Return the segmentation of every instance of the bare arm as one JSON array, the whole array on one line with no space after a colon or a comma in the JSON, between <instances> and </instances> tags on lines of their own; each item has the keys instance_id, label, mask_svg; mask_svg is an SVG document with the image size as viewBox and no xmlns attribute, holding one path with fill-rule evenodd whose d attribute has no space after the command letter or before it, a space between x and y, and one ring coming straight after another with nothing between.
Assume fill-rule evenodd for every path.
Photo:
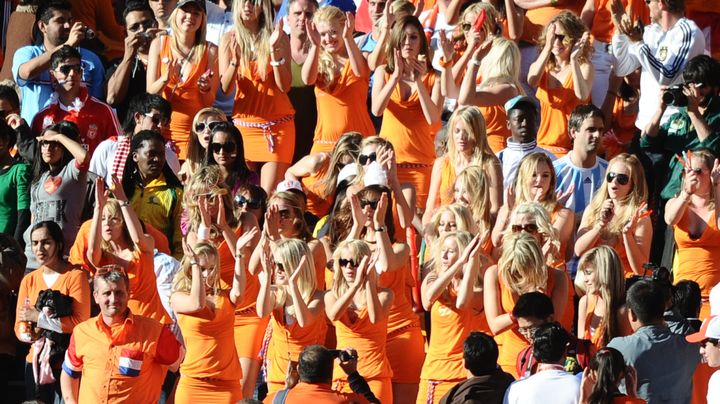
<instances>
[{"instance_id":1,"label":"bare arm","mask_svg":"<svg viewBox=\"0 0 720 404\"><path fill-rule=\"evenodd\" d=\"M202 269L195 260L191 265L191 288L189 293L178 291L174 292L170 297L170 303L173 310L176 314L191 314L199 311L205 308L206 304L206 299L205 286L203 283Z\"/></svg>"},{"instance_id":2,"label":"bare arm","mask_svg":"<svg viewBox=\"0 0 720 404\"><path fill-rule=\"evenodd\" d=\"M240 302L245 291L246 279L244 264L243 253L247 246L251 244L255 238L258 232L257 226L252 228L251 230L245 231L243 235L239 237L235 245L235 250L234 254L235 258L235 264L233 282L229 297L233 305L235 305Z\"/></svg>"},{"instance_id":3,"label":"bare arm","mask_svg":"<svg viewBox=\"0 0 720 404\"><path fill-rule=\"evenodd\" d=\"M371 112L376 116L382 116L394 90L400 81L400 77L396 69L386 82L385 71L385 65L378 67L375 71L372 92L372 99ZM400 53L396 52L396 59Z\"/></svg>"},{"instance_id":4,"label":"bare arm","mask_svg":"<svg viewBox=\"0 0 720 404\"><path fill-rule=\"evenodd\" d=\"M348 56L350 65L353 72L356 77L368 77L370 73L370 70L366 61L353 38L353 34L355 25L354 21L354 17L352 13L346 11L346 21L343 34L344 43Z\"/></svg>"},{"instance_id":5,"label":"bare arm","mask_svg":"<svg viewBox=\"0 0 720 404\"><path fill-rule=\"evenodd\" d=\"M25 80L31 80L50 68L50 60L54 50L52 51L47 51L19 66L18 73L18 78ZM79 43L81 41L85 39L84 28L86 27L80 22L75 22L72 26L67 41L62 45L67 45L75 48Z\"/></svg>"},{"instance_id":6,"label":"bare arm","mask_svg":"<svg viewBox=\"0 0 720 404\"><path fill-rule=\"evenodd\" d=\"M567 275L562 271L548 268L549 273L548 276L554 276L554 285L551 297L554 309L554 318L558 319L562 318L566 308L568 296L568 288L569 288Z\"/></svg>"},{"instance_id":7,"label":"bare arm","mask_svg":"<svg viewBox=\"0 0 720 404\"><path fill-rule=\"evenodd\" d=\"M446 157L444 156L436 159L433 165L430 183L426 205L422 220L423 226L429 223L435 211L438 207L440 189L442 178L442 168Z\"/></svg>"},{"instance_id":8,"label":"bare arm","mask_svg":"<svg viewBox=\"0 0 720 404\"><path fill-rule=\"evenodd\" d=\"M588 295L585 295L580 298L578 305L577 318L578 323L577 326L577 335L579 339L583 339L585 334L586 328L587 309L587 305Z\"/></svg>"},{"instance_id":9,"label":"bare arm","mask_svg":"<svg viewBox=\"0 0 720 404\"><path fill-rule=\"evenodd\" d=\"M574 222L575 218L574 213L570 210L566 208L562 208L558 213L557 217L555 221L552 225L557 231L559 236L559 240L562 247L567 247L573 235L573 232L575 228L575 224Z\"/></svg>"},{"instance_id":10,"label":"bare arm","mask_svg":"<svg viewBox=\"0 0 720 404\"><path fill-rule=\"evenodd\" d=\"M641 276L644 272L644 264L648 262L649 258L652 238L652 224L649 217L641 218L636 228L623 234L623 240L628 260L633 273Z\"/></svg>"},{"instance_id":11,"label":"bare arm","mask_svg":"<svg viewBox=\"0 0 720 404\"><path fill-rule=\"evenodd\" d=\"M301 77L303 81L306 85L313 85L317 82L318 68L318 61L320 50L320 46L311 42L307 57L302 67L301 73Z\"/></svg>"},{"instance_id":12,"label":"bare arm","mask_svg":"<svg viewBox=\"0 0 720 404\"><path fill-rule=\"evenodd\" d=\"M330 156L328 153L317 153L305 156L287 170L285 176L285 180L295 180L299 181L303 178L308 177L317 172L325 165L328 163Z\"/></svg>"},{"instance_id":13,"label":"bare arm","mask_svg":"<svg viewBox=\"0 0 720 404\"><path fill-rule=\"evenodd\" d=\"M589 30L592 30L592 27L595 14L596 13L595 0L586 0L583 8L581 12L580 16L583 22Z\"/></svg>"},{"instance_id":14,"label":"bare arm","mask_svg":"<svg viewBox=\"0 0 720 404\"><path fill-rule=\"evenodd\" d=\"M169 81L171 71L179 70L179 64L175 59L169 61L168 69L166 70L166 74L162 75L160 65L162 62L160 59L160 53L163 41L168 40L166 35L160 35L152 41L148 54L147 79L146 89L149 94L159 94L165 87Z\"/></svg>"},{"instance_id":15,"label":"bare arm","mask_svg":"<svg viewBox=\"0 0 720 404\"><path fill-rule=\"evenodd\" d=\"M505 0L506 15L506 19L508 23L508 36L510 40L517 41L521 38L524 30L524 11L522 8L516 7L514 0Z\"/></svg>"},{"instance_id":16,"label":"bare arm","mask_svg":"<svg viewBox=\"0 0 720 404\"><path fill-rule=\"evenodd\" d=\"M670 199L666 204L664 218L665 221L668 226L675 226L685 215L689 203L692 195L687 194L683 189L679 196Z\"/></svg>"},{"instance_id":17,"label":"bare arm","mask_svg":"<svg viewBox=\"0 0 720 404\"><path fill-rule=\"evenodd\" d=\"M219 62L220 82L220 86L224 94L230 94L235 88L235 80L237 73L237 66L238 62L237 55L237 45L233 30L224 34L221 38L218 58Z\"/></svg>"},{"instance_id":18,"label":"bare arm","mask_svg":"<svg viewBox=\"0 0 720 404\"><path fill-rule=\"evenodd\" d=\"M78 400L79 387L80 383L80 378L74 378L69 375L64 371L61 372L60 381L61 389L64 402L68 404L77 404Z\"/></svg>"},{"instance_id":19,"label":"bare arm","mask_svg":"<svg viewBox=\"0 0 720 404\"><path fill-rule=\"evenodd\" d=\"M366 285L365 289L368 315L369 319L372 324L375 324L387 318L393 298L393 292L388 289L379 289L377 283L379 277L374 265L369 265L367 269L368 273L366 280Z\"/></svg>"},{"instance_id":20,"label":"bare arm","mask_svg":"<svg viewBox=\"0 0 720 404\"><path fill-rule=\"evenodd\" d=\"M484 281L484 307L487 320L491 331L496 335L515 326L510 314L503 311L501 300L501 293L499 283L500 282L497 271L497 266L492 266L485 272Z\"/></svg>"},{"instance_id":21,"label":"bare arm","mask_svg":"<svg viewBox=\"0 0 720 404\"><path fill-rule=\"evenodd\" d=\"M121 211L125 225L133 242L140 251L144 253L153 253L155 244L153 238L143 232L139 218L130 204L128 199L124 192L121 181L116 177L112 177L112 191L115 197L120 201ZM101 181L96 181L96 187L100 187L104 188L102 184L102 179L98 179Z\"/></svg>"},{"instance_id":22,"label":"bare arm","mask_svg":"<svg viewBox=\"0 0 720 404\"><path fill-rule=\"evenodd\" d=\"M536 60L531 65L528 72L527 81L530 86L535 88L538 87L540 80L548 62L551 54L552 44L555 37L555 26L551 24L547 29L545 46L541 51Z\"/></svg>"},{"instance_id":23,"label":"bare arm","mask_svg":"<svg viewBox=\"0 0 720 404\"><path fill-rule=\"evenodd\" d=\"M291 60L291 54L288 37L283 30L283 20L281 18L269 40L271 52L271 62L278 62L284 61L284 63L272 66L273 76L276 84L279 90L285 93L289 91L292 83Z\"/></svg>"}]
</instances>

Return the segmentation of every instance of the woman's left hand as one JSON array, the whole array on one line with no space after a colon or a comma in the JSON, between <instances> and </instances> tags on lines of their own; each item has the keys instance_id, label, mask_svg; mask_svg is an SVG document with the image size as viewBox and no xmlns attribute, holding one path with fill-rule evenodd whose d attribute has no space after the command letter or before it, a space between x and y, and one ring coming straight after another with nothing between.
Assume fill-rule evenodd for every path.
<instances>
[{"instance_id":1,"label":"woman's left hand","mask_svg":"<svg viewBox=\"0 0 720 404\"><path fill-rule=\"evenodd\" d=\"M589 32L586 31L573 47L571 54L571 59L577 61L578 61L583 54L584 49L588 46L589 40Z\"/></svg>"},{"instance_id":2,"label":"woman's left hand","mask_svg":"<svg viewBox=\"0 0 720 404\"><path fill-rule=\"evenodd\" d=\"M235 256L240 258L243 254L243 251L256 236L259 231L257 227L253 227L251 230L246 232L237 239L236 245Z\"/></svg>"},{"instance_id":3,"label":"woman's left hand","mask_svg":"<svg viewBox=\"0 0 720 404\"><path fill-rule=\"evenodd\" d=\"M116 199L122 202L129 202L127 197L124 191L124 189L120 180L117 176L112 176L111 179L110 190L115 198Z\"/></svg>"},{"instance_id":4,"label":"woman's left hand","mask_svg":"<svg viewBox=\"0 0 720 404\"><path fill-rule=\"evenodd\" d=\"M633 213L628 221L624 227L622 231L623 234L633 234L641 217L646 213L647 209L647 203L643 202Z\"/></svg>"},{"instance_id":5,"label":"woman's left hand","mask_svg":"<svg viewBox=\"0 0 720 404\"><path fill-rule=\"evenodd\" d=\"M272 33L269 39L269 42L271 53L279 52L283 49L286 49L289 44L289 40L287 35L283 29L283 19L280 19L278 23Z\"/></svg>"},{"instance_id":6,"label":"woman's left hand","mask_svg":"<svg viewBox=\"0 0 720 404\"><path fill-rule=\"evenodd\" d=\"M353 14L349 12L345 12L346 18L346 20L344 26L343 33L343 37L345 41L352 41L353 39L354 30L355 26L355 22Z\"/></svg>"},{"instance_id":7,"label":"woman's left hand","mask_svg":"<svg viewBox=\"0 0 720 404\"><path fill-rule=\"evenodd\" d=\"M373 218L375 225L383 226L385 224L388 204L387 194L383 192L381 195L374 213L374 217Z\"/></svg>"}]
</instances>

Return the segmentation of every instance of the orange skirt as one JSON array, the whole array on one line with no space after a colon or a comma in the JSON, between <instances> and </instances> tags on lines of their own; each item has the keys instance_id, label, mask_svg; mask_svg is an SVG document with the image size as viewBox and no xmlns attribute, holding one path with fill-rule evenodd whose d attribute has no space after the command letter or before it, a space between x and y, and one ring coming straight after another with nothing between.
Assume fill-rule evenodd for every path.
<instances>
[{"instance_id":1,"label":"orange skirt","mask_svg":"<svg viewBox=\"0 0 720 404\"><path fill-rule=\"evenodd\" d=\"M460 379L448 381L440 381L424 379L421 379L416 404L437 404L445 394L457 384L467 379Z\"/></svg>"},{"instance_id":2,"label":"orange skirt","mask_svg":"<svg viewBox=\"0 0 720 404\"><path fill-rule=\"evenodd\" d=\"M410 184L414 186L416 194L416 209L424 209L428 196L430 182L432 170L432 165L427 165L399 164L397 170L398 179L401 184Z\"/></svg>"},{"instance_id":3,"label":"orange skirt","mask_svg":"<svg viewBox=\"0 0 720 404\"><path fill-rule=\"evenodd\" d=\"M392 384L390 378L381 378L377 379L368 379L366 380L371 390L376 397L383 404L393 404L393 399ZM348 394L353 393L347 380L348 379L335 379L333 382L333 390Z\"/></svg>"},{"instance_id":4,"label":"orange skirt","mask_svg":"<svg viewBox=\"0 0 720 404\"><path fill-rule=\"evenodd\" d=\"M242 135L245 155L246 160L252 162L278 162L291 164L295 146L295 130L294 119L284 120L270 127L268 131L258 127L251 126L261 124L268 122L255 118L243 118L242 120L236 119L233 120L234 124L240 131Z\"/></svg>"},{"instance_id":5,"label":"orange skirt","mask_svg":"<svg viewBox=\"0 0 720 404\"><path fill-rule=\"evenodd\" d=\"M242 388L239 380L205 380L181 376L175 392L175 403L180 404L209 403L225 404L230 403L235 403L242 399Z\"/></svg>"},{"instance_id":6,"label":"orange skirt","mask_svg":"<svg viewBox=\"0 0 720 404\"><path fill-rule=\"evenodd\" d=\"M419 326L412 326L405 329L401 329L396 332L390 332L387 338L386 345L386 355L393 371L392 383L417 384L420 380L420 376L425 358L424 345L424 339Z\"/></svg>"},{"instance_id":7,"label":"orange skirt","mask_svg":"<svg viewBox=\"0 0 720 404\"><path fill-rule=\"evenodd\" d=\"M269 322L269 317L263 318L259 318L254 307L240 314L236 313L234 319L234 335L236 352L239 358L248 358L258 360L264 337L266 328Z\"/></svg>"}]
</instances>

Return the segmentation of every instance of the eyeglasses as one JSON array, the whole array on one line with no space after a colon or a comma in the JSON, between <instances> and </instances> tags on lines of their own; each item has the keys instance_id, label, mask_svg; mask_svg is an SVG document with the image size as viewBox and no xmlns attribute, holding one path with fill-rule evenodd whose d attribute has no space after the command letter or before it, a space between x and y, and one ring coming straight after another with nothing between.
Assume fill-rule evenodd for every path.
<instances>
[{"instance_id":1,"label":"eyeglasses","mask_svg":"<svg viewBox=\"0 0 720 404\"><path fill-rule=\"evenodd\" d=\"M235 196L235 201L238 206L242 207L246 205L248 209L259 209L261 206L261 201L251 200L253 199L248 199L244 196L240 195Z\"/></svg>"},{"instance_id":2,"label":"eyeglasses","mask_svg":"<svg viewBox=\"0 0 720 404\"><path fill-rule=\"evenodd\" d=\"M363 166L369 163L376 161L377 157L376 151L367 155L359 155L358 160L359 163Z\"/></svg>"},{"instance_id":3,"label":"eyeglasses","mask_svg":"<svg viewBox=\"0 0 720 404\"><path fill-rule=\"evenodd\" d=\"M353 268L357 268L358 267L358 263L354 260L350 259L346 259L340 258L338 261L338 263L341 268L346 267L349 265Z\"/></svg>"},{"instance_id":4,"label":"eyeglasses","mask_svg":"<svg viewBox=\"0 0 720 404\"><path fill-rule=\"evenodd\" d=\"M128 31L133 33L138 32L142 28L145 30L152 28L154 24L154 20L148 20L140 22L139 22L132 25L128 27Z\"/></svg>"},{"instance_id":5,"label":"eyeglasses","mask_svg":"<svg viewBox=\"0 0 720 404\"><path fill-rule=\"evenodd\" d=\"M608 183L612 183L615 179L618 184L622 185L626 185L628 184L630 179L628 175L626 174L616 173L612 172L608 172L606 176L606 180Z\"/></svg>"},{"instance_id":6,"label":"eyeglasses","mask_svg":"<svg viewBox=\"0 0 720 404\"><path fill-rule=\"evenodd\" d=\"M75 64L71 65L69 64L65 64L67 65L62 65L57 68L57 70L66 76L70 74L71 70L77 73L82 73L83 69L81 64Z\"/></svg>"},{"instance_id":7,"label":"eyeglasses","mask_svg":"<svg viewBox=\"0 0 720 404\"><path fill-rule=\"evenodd\" d=\"M40 143L40 147L56 148L60 147L61 144L57 141L41 141Z\"/></svg>"},{"instance_id":8,"label":"eyeglasses","mask_svg":"<svg viewBox=\"0 0 720 404\"><path fill-rule=\"evenodd\" d=\"M470 23L462 23L461 26L461 28L463 32L467 32L471 30L472 24Z\"/></svg>"},{"instance_id":9,"label":"eyeglasses","mask_svg":"<svg viewBox=\"0 0 720 404\"><path fill-rule=\"evenodd\" d=\"M231 153L235 151L236 147L235 143L231 142L227 142L223 143L212 143L211 145L211 149L213 153L219 154L221 150L225 152L226 153Z\"/></svg>"},{"instance_id":10,"label":"eyeglasses","mask_svg":"<svg viewBox=\"0 0 720 404\"><path fill-rule=\"evenodd\" d=\"M379 201L380 200L361 200L360 203L361 207L363 208L367 206L370 206L373 210L377 208Z\"/></svg>"},{"instance_id":11,"label":"eyeglasses","mask_svg":"<svg viewBox=\"0 0 720 404\"><path fill-rule=\"evenodd\" d=\"M144 116L150 118L153 124L156 125L160 125L162 121L162 117L160 114L146 113L145 112Z\"/></svg>"},{"instance_id":12,"label":"eyeglasses","mask_svg":"<svg viewBox=\"0 0 720 404\"><path fill-rule=\"evenodd\" d=\"M207 123L203 122L197 123L195 126L195 131L199 133L199 132L203 132L206 128L211 131L212 131L219 125L224 123L220 121L216 121L205 124Z\"/></svg>"},{"instance_id":13,"label":"eyeglasses","mask_svg":"<svg viewBox=\"0 0 720 404\"><path fill-rule=\"evenodd\" d=\"M537 233L539 229L537 224L531 223L523 225L513 225L512 224L511 229L513 233L518 233L522 231L533 234Z\"/></svg>"}]
</instances>

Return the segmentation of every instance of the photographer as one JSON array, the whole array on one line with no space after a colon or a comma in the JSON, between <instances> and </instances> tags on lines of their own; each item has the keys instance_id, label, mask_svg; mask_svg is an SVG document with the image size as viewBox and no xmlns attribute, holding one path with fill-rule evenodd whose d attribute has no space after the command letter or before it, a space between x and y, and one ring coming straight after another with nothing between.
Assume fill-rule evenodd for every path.
<instances>
[{"instance_id":1,"label":"photographer","mask_svg":"<svg viewBox=\"0 0 720 404\"><path fill-rule=\"evenodd\" d=\"M320 402L328 404L335 403L380 403L370 389L366 381L357 371L357 352L352 347L344 350L330 350L320 345L312 345L305 348L299 357L298 370L299 382L295 385L272 394L265 399L264 403L285 404ZM332 390L331 384L333 376L334 358L338 358L339 365L347 375L348 382L354 394L343 393Z\"/></svg>"}]
</instances>

